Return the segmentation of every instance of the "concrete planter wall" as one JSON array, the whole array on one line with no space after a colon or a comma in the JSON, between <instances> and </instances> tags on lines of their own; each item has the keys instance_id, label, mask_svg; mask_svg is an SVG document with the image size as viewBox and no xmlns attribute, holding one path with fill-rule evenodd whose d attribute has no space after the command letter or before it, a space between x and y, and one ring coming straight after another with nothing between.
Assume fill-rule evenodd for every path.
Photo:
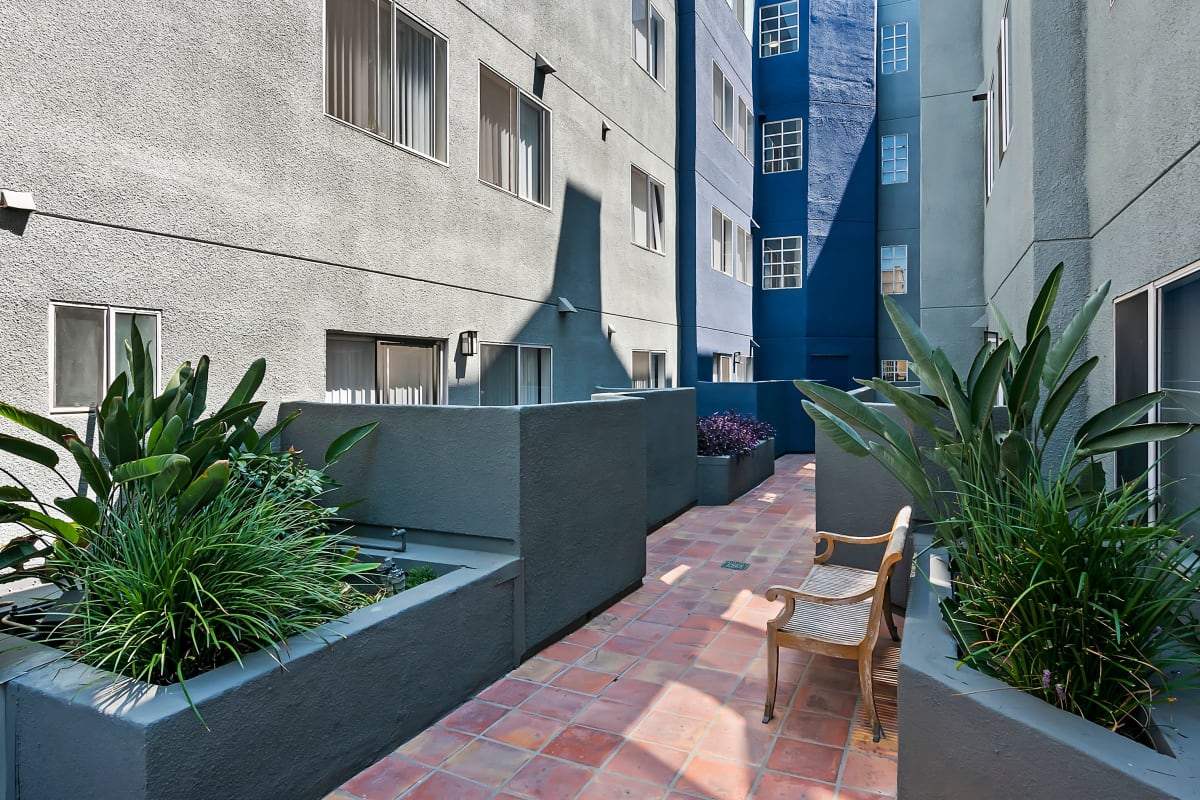
<instances>
[{"instance_id":1,"label":"concrete planter wall","mask_svg":"<svg viewBox=\"0 0 1200 800\"><path fill-rule=\"evenodd\" d=\"M696 425L696 390L691 388L636 390L598 388L592 399L607 399L617 396L640 398L645 406L644 443L646 458L646 530L652 530L695 504L697 500L696 453L697 440Z\"/></svg>"},{"instance_id":2,"label":"concrete planter wall","mask_svg":"<svg viewBox=\"0 0 1200 800\"><path fill-rule=\"evenodd\" d=\"M512 556L415 547L412 557L468 566L291 639L279 665L268 653L255 653L189 681L188 688L210 730L205 730L177 686L161 687L130 681L114 684L114 675L71 661L50 648L0 635L0 678L9 678L1 694L7 731L6 797L22 800L209 800L260 800L266 798L317 799L412 736L474 692L511 668L517 657L516 629L520 616L520 561Z\"/></svg>"},{"instance_id":3,"label":"concrete planter wall","mask_svg":"<svg viewBox=\"0 0 1200 800\"><path fill-rule=\"evenodd\" d=\"M949 590L944 568L926 556L914 580L906 616L899 674L899 733L898 796L903 800L1009 800L1013 798L1088 798L1092 800L1161 800L1200 797L1200 767L1195 706L1181 701L1176 708L1156 710L1170 715L1159 730L1172 758L1061 710L966 667L956 668L956 646L940 617L936 594ZM915 545L920 552L929 545L929 536L921 536Z\"/></svg>"},{"instance_id":4,"label":"concrete planter wall","mask_svg":"<svg viewBox=\"0 0 1200 800\"><path fill-rule=\"evenodd\" d=\"M750 454L739 456L697 456L698 474L698 501L700 505L727 505L774 474L774 439L763 440Z\"/></svg>"}]
</instances>

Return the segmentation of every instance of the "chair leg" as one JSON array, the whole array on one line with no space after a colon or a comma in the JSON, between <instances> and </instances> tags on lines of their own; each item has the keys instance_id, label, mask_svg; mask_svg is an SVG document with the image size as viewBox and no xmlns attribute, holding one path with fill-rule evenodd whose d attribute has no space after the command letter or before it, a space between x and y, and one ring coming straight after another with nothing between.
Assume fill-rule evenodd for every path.
<instances>
[{"instance_id":1,"label":"chair leg","mask_svg":"<svg viewBox=\"0 0 1200 800\"><path fill-rule=\"evenodd\" d=\"M872 659L872 649L864 645L860 652L858 660L858 666L863 702L867 707L872 728L873 742L878 742L883 734L883 730L878 715L873 692Z\"/></svg>"},{"instance_id":2,"label":"chair leg","mask_svg":"<svg viewBox=\"0 0 1200 800\"><path fill-rule=\"evenodd\" d=\"M768 683L767 687L764 714L762 722L766 724L771 720L777 693L778 661L779 657L778 646L772 631L768 631L767 638Z\"/></svg>"},{"instance_id":3,"label":"chair leg","mask_svg":"<svg viewBox=\"0 0 1200 800\"><path fill-rule=\"evenodd\" d=\"M891 579L889 576L883 596L883 615L887 625L891 637L894 642L900 642L900 638L893 614L893 610L891 600Z\"/></svg>"}]
</instances>

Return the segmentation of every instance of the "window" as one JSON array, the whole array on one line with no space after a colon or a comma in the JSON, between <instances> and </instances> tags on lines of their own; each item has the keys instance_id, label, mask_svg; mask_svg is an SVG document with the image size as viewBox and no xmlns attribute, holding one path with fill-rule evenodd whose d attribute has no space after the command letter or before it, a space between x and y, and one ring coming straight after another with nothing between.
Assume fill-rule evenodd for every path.
<instances>
[{"instance_id":1,"label":"window","mask_svg":"<svg viewBox=\"0 0 1200 800\"><path fill-rule=\"evenodd\" d=\"M999 137L997 129L997 111L994 72L990 78L986 98L985 164L985 199L990 199L993 191L995 179L995 173L998 166L999 144Z\"/></svg>"},{"instance_id":2,"label":"window","mask_svg":"<svg viewBox=\"0 0 1200 800\"><path fill-rule=\"evenodd\" d=\"M763 128L763 173L772 173L803 169L803 119L798 118L773 122L765 122Z\"/></svg>"},{"instance_id":3,"label":"window","mask_svg":"<svg viewBox=\"0 0 1200 800\"><path fill-rule=\"evenodd\" d=\"M50 305L51 325L50 369L51 385L51 410L55 412L87 411L101 402L108 387L118 375L129 370L126 342L132 342L132 332L135 326L144 344L149 344L156 391L159 359L159 312L111 307L54 303Z\"/></svg>"},{"instance_id":4,"label":"window","mask_svg":"<svg viewBox=\"0 0 1200 800\"><path fill-rule=\"evenodd\" d=\"M733 85L724 74L718 65L714 61L713 66L713 121L732 142L735 138L735 116L736 110L735 101L736 97Z\"/></svg>"},{"instance_id":5,"label":"window","mask_svg":"<svg viewBox=\"0 0 1200 800\"><path fill-rule=\"evenodd\" d=\"M740 23L747 38L752 40L754 21L754 0L736 0L736 7L735 12Z\"/></svg>"},{"instance_id":6,"label":"window","mask_svg":"<svg viewBox=\"0 0 1200 800\"><path fill-rule=\"evenodd\" d=\"M752 112L743 99L738 98L738 139L737 143L738 149L746 159L753 163L754 117Z\"/></svg>"},{"instance_id":7,"label":"window","mask_svg":"<svg viewBox=\"0 0 1200 800\"><path fill-rule=\"evenodd\" d=\"M536 100L482 64L480 68L480 116L479 177L484 182L543 206L549 206L550 152L550 112Z\"/></svg>"},{"instance_id":8,"label":"window","mask_svg":"<svg viewBox=\"0 0 1200 800\"><path fill-rule=\"evenodd\" d=\"M894 382L904 382L908 381L908 361L903 359L897 360L890 360L886 359L881 361L881 376L885 381Z\"/></svg>"},{"instance_id":9,"label":"window","mask_svg":"<svg viewBox=\"0 0 1200 800\"><path fill-rule=\"evenodd\" d=\"M790 1L761 7L759 15L760 20L759 31L760 58L795 52L799 49L799 0Z\"/></svg>"},{"instance_id":10,"label":"window","mask_svg":"<svg viewBox=\"0 0 1200 800\"><path fill-rule=\"evenodd\" d=\"M751 234L745 229L738 225L737 232L737 280L748 285L752 284L753 265L752 260L752 241Z\"/></svg>"},{"instance_id":11,"label":"window","mask_svg":"<svg viewBox=\"0 0 1200 800\"><path fill-rule=\"evenodd\" d=\"M881 246L881 294L907 294L907 245Z\"/></svg>"},{"instance_id":12,"label":"window","mask_svg":"<svg viewBox=\"0 0 1200 800\"><path fill-rule=\"evenodd\" d=\"M1000 28L1000 38L997 50L997 68L999 75L997 87L998 94L997 103L997 121L1000 133L999 141L1001 157L1006 151L1010 140L1012 127L1011 112L1012 87L1011 82L1011 3L1007 3L1002 17Z\"/></svg>"},{"instance_id":13,"label":"window","mask_svg":"<svg viewBox=\"0 0 1200 800\"><path fill-rule=\"evenodd\" d=\"M907 22L882 26L880 31L881 51L881 72L885 75L908 71L908 43Z\"/></svg>"},{"instance_id":14,"label":"window","mask_svg":"<svg viewBox=\"0 0 1200 800\"><path fill-rule=\"evenodd\" d=\"M666 373L666 352L635 350L633 356L632 386L636 389L643 389L666 388L667 384Z\"/></svg>"},{"instance_id":15,"label":"window","mask_svg":"<svg viewBox=\"0 0 1200 800\"><path fill-rule=\"evenodd\" d=\"M802 284L802 237L777 237L763 239L763 289L801 288Z\"/></svg>"},{"instance_id":16,"label":"window","mask_svg":"<svg viewBox=\"0 0 1200 800\"><path fill-rule=\"evenodd\" d=\"M443 162L447 161L446 142L447 120L447 40L395 6L391 0L326 0L326 114L399 146Z\"/></svg>"},{"instance_id":17,"label":"window","mask_svg":"<svg viewBox=\"0 0 1200 800\"><path fill-rule=\"evenodd\" d=\"M528 405L550 403L552 381L551 364L552 356L550 347L516 345L482 344L481 352L480 405L489 406Z\"/></svg>"},{"instance_id":18,"label":"window","mask_svg":"<svg viewBox=\"0 0 1200 800\"><path fill-rule=\"evenodd\" d=\"M663 232L664 212L664 186L633 165L631 174L632 241L639 246L658 252L664 252L664 236Z\"/></svg>"},{"instance_id":19,"label":"window","mask_svg":"<svg viewBox=\"0 0 1200 800\"><path fill-rule=\"evenodd\" d=\"M882 183L886 185L908 182L908 133L888 135L882 136Z\"/></svg>"},{"instance_id":20,"label":"window","mask_svg":"<svg viewBox=\"0 0 1200 800\"><path fill-rule=\"evenodd\" d=\"M633 37L633 58L642 68L656 80L662 83L665 46L665 31L663 17L648 0L633 0L632 5Z\"/></svg>"},{"instance_id":21,"label":"window","mask_svg":"<svg viewBox=\"0 0 1200 800\"><path fill-rule=\"evenodd\" d=\"M734 234L735 228L734 221L715 208L712 208L712 268L728 275L733 275L735 271L735 261L736 243Z\"/></svg>"},{"instance_id":22,"label":"window","mask_svg":"<svg viewBox=\"0 0 1200 800\"><path fill-rule=\"evenodd\" d=\"M435 405L444 403L443 390L443 342L427 340L393 339L362 335L328 333L326 341L326 402L353 404Z\"/></svg>"},{"instance_id":23,"label":"window","mask_svg":"<svg viewBox=\"0 0 1200 800\"><path fill-rule=\"evenodd\" d=\"M729 382L733 380L733 359L731 354L718 353L714 353L712 357L712 382Z\"/></svg>"}]
</instances>

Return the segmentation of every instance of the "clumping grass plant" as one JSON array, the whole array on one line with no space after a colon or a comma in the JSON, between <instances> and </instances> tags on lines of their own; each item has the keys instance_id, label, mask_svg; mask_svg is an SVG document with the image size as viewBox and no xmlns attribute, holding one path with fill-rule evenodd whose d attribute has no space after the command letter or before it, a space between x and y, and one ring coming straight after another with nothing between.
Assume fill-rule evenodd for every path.
<instances>
[{"instance_id":1,"label":"clumping grass plant","mask_svg":"<svg viewBox=\"0 0 1200 800\"><path fill-rule=\"evenodd\" d=\"M1136 738L1142 735L1151 705L1172 701L1180 685L1194 679L1200 668L1200 648L1191 632L1189 609L1196 602L1200 577L1196 548L1169 522L1153 524L1144 521L1152 500L1137 483L1083 497L1074 491L1075 482L1066 467L1046 478L1032 471L1025 480L1006 481L1001 492L964 487L958 497L967 535L949 544L949 555L957 572L956 599L943 604L943 614L959 642L962 662L1111 730Z\"/></svg>"},{"instance_id":2,"label":"clumping grass plant","mask_svg":"<svg viewBox=\"0 0 1200 800\"><path fill-rule=\"evenodd\" d=\"M86 591L75 613L57 632L77 659L96 667L154 684L182 683L199 674L262 648L278 653L285 639L340 616L374 599L350 589L344 578L371 565L359 565L341 538L325 533L330 513L297 495L230 484L199 514L180 514L177 503L149 491L126 494L125 501L109 509L98 532L86 546L65 544L55 551L56 566L75 577Z\"/></svg>"}]
</instances>

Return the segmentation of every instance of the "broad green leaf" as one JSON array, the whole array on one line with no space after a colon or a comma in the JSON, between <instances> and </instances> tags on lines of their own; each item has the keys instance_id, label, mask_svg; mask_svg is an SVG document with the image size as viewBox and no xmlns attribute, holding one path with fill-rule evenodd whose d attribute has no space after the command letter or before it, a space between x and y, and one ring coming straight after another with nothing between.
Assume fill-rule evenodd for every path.
<instances>
[{"instance_id":1,"label":"broad green leaf","mask_svg":"<svg viewBox=\"0 0 1200 800\"><path fill-rule=\"evenodd\" d=\"M942 407L924 395L906 390L880 378L874 378L868 381L859 381L862 385L872 388L898 407L914 424L938 438Z\"/></svg>"},{"instance_id":2,"label":"broad green leaf","mask_svg":"<svg viewBox=\"0 0 1200 800\"><path fill-rule=\"evenodd\" d=\"M886 295L883 299L885 308L909 355L923 379L933 372L932 355L934 348L916 322L892 297Z\"/></svg>"},{"instance_id":3,"label":"broad green leaf","mask_svg":"<svg viewBox=\"0 0 1200 800\"><path fill-rule=\"evenodd\" d=\"M265 359L259 358L250 365L243 377L225 403L219 410L216 416L236 407L250 404L252 398L260 386L265 375L266 367Z\"/></svg>"},{"instance_id":4,"label":"broad green leaf","mask_svg":"<svg viewBox=\"0 0 1200 800\"><path fill-rule=\"evenodd\" d=\"M1032 342L1039 333L1047 327L1065 267L1064 262L1060 262L1052 270L1043 284L1030 310L1027 320L1026 341Z\"/></svg>"},{"instance_id":5,"label":"broad green leaf","mask_svg":"<svg viewBox=\"0 0 1200 800\"><path fill-rule=\"evenodd\" d=\"M1109 407L1094 415L1081 425L1075 436L1075 442L1080 443L1092 436L1105 433L1121 426L1127 425L1140 419L1166 396L1164 392L1152 392L1131 398Z\"/></svg>"},{"instance_id":6,"label":"broad green leaf","mask_svg":"<svg viewBox=\"0 0 1200 800\"><path fill-rule=\"evenodd\" d=\"M1065 373L1068 365L1078 349L1085 335L1103 304L1110 287L1111 281L1105 281L1097 291L1086 300L1067 325L1060 337L1052 346L1046 360L1042 381L1047 389L1053 389Z\"/></svg>"},{"instance_id":7,"label":"broad green leaf","mask_svg":"<svg viewBox=\"0 0 1200 800\"><path fill-rule=\"evenodd\" d=\"M32 493L29 490L22 487L10 486L0 486L0 501L9 502L27 502L33 499Z\"/></svg>"},{"instance_id":8,"label":"broad green leaf","mask_svg":"<svg viewBox=\"0 0 1200 800\"><path fill-rule=\"evenodd\" d=\"M113 381L110 385L104 398L99 408L99 413L102 418L111 412L110 410L113 403L125 401L127 391L128 377L126 373L122 371Z\"/></svg>"},{"instance_id":9,"label":"broad green leaf","mask_svg":"<svg viewBox=\"0 0 1200 800\"><path fill-rule=\"evenodd\" d=\"M169 418L175 416L172 410L176 403L180 390L178 387L168 387L162 394L155 398L152 407L152 412L151 419L146 422L151 426L160 422L165 418Z\"/></svg>"},{"instance_id":10,"label":"broad green leaf","mask_svg":"<svg viewBox=\"0 0 1200 800\"><path fill-rule=\"evenodd\" d=\"M856 431L836 416L808 400L803 400L802 404L806 412L813 420L816 426L820 430L836 445L844 451L854 456L861 457L868 455L869 450L866 444Z\"/></svg>"},{"instance_id":11,"label":"broad green leaf","mask_svg":"<svg viewBox=\"0 0 1200 800\"><path fill-rule=\"evenodd\" d=\"M43 547L34 536L24 536L12 540L0 548L0 570L9 569L17 569L31 559L45 557L49 552L49 548Z\"/></svg>"},{"instance_id":12,"label":"broad green leaf","mask_svg":"<svg viewBox=\"0 0 1200 800\"><path fill-rule=\"evenodd\" d=\"M1047 399L1042 411L1039 422L1039 426L1043 434L1047 439L1051 436L1062 416L1075 398L1086 379L1099 363L1099 357L1092 357L1071 372L1054 390Z\"/></svg>"},{"instance_id":13,"label":"broad green leaf","mask_svg":"<svg viewBox=\"0 0 1200 800\"><path fill-rule=\"evenodd\" d=\"M997 325L1002 341L1010 341L1012 346L1010 352L1011 364L1014 369L1022 353L1022 349L1016 340L1012 330L1007 321L998 307L993 302L989 301L988 305L997 321Z\"/></svg>"},{"instance_id":14,"label":"broad green leaf","mask_svg":"<svg viewBox=\"0 0 1200 800\"><path fill-rule=\"evenodd\" d=\"M923 465L910 460L889 444L872 441L868 444L871 455L906 488L913 494L914 498L926 509L931 511L938 506L935 501L936 490Z\"/></svg>"},{"instance_id":15,"label":"broad green leaf","mask_svg":"<svg viewBox=\"0 0 1200 800\"><path fill-rule=\"evenodd\" d=\"M378 422L372 422L351 429L342 434L331 443L324 454L325 467L327 468L336 462L357 443L375 431L379 424Z\"/></svg>"},{"instance_id":16,"label":"broad green leaf","mask_svg":"<svg viewBox=\"0 0 1200 800\"><path fill-rule=\"evenodd\" d=\"M1030 443L1023 435L1015 431L1010 431L1003 439L1000 446L1000 459L1005 471L1019 479L1026 479L1036 467L1036 456Z\"/></svg>"},{"instance_id":17,"label":"broad green leaf","mask_svg":"<svg viewBox=\"0 0 1200 800\"><path fill-rule=\"evenodd\" d=\"M805 380L798 380L793 382L800 391L821 407L835 414L849 425L862 429L879 436L915 459L917 458L915 447L908 432L897 422L886 415L869 407L846 392L823 384Z\"/></svg>"},{"instance_id":18,"label":"broad green leaf","mask_svg":"<svg viewBox=\"0 0 1200 800\"><path fill-rule=\"evenodd\" d=\"M29 527L59 536L71 543L77 543L80 539L80 531L75 524L49 516L38 511L28 510L23 522Z\"/></svg>"},{"instance_id":19,"label":"broad green leaf","mask_svg":"<svg viewBox=\"0 0 1200 800\"><path fill-rule=\"evenodd\" d=\"M960 436L965 439L970 438L974 428L971 422L970 411L967 400L962 391L961 383L947 356L942 349L938 348L933 351L931 358L935 379L930 379L926 383L936 383L941 389L939 395L946 403Z\"/></svg>"},{"instance_id":20,"label":"broad green leaf","mask_svg":"<svg viewBox=\"0 0 1200 800\"><path fill-rule=\"evenodd\" d=\"M257 401L257 402L224 408L219 412L197 424L195 428L197 437L202 437L211 431L221 430L223 424L239 425L246 419L257 416L265 405L265 401Z\"/></svg>"},{"instance_id":21,"label":"broad green leaf","mask_svg":"<svg viewBox=\"0 0 1200 800\"><path fill-rule=\"evenodd\" d=\"M46 467L52 468L56 467L59 461L58 454L44 446L15 437L0 433L0 451L4 451Z\"/></svg>"},{"instance_id":22,"label":"broad green leaf","mask_svg":"<svg viewBox=\"0 0 1200 800\"><path fill-rule=\"evenodd\" d=\"M999 387L1004 371L1008 367L1010 342L1004 341L988 357L976 380L970 384L969 392L972 422L976 428L983 427L985 422L990 422L992 411L995 406Z\"/></svg>"},{"instance_id":23,"label":"broad green leaf","mask_svg":"<svg viewBox=\"0 0 1200 800\"><path fill-rule=\"evenodd\" d=\"M183 449L182 454L187 457L193 466L194 471L202 471L208 467L214 459L212 457L214 451L223 440L222 434L218 431L198 439Z\"/></svg>"},{"instance_id":24,"label":"broad green leaf","mask_svg":"<svg viewBox=\"0 0 1200 800\"><path fill-rule=\"evenodd\" d=\"M0 416L9 420L50 440L65 449L69 449L68 438L79 438L73 430L50 419L15 407L0 401Z\"/></svg>"},{"instance_id":25,"label":"broad green leaf","mask_svg":"<svg viewBox=\"0 0 1200 800\"><path fill-rule=\"evenodd\" d=\"M75 497L56 498L54 502L57 507L63 511L78 524L88 528L95 528L100 519L100 508L90 498L74 496Z\"/></svg>"},{"instance_id":26,"label":"broad green leaf","mask_svg":"<svg viewBox=\"0 0 1200 800\"><path fill-rule=\"evenodd\" d=\"M124 463L114 468L112 475L114 482L121 483L153 477L159 475L168 470L175 470L181 467L186 470L191 464L185 455L174 454L165 454L152 456Z\"/></svg>"},{"instance_id":27,"label":"broad green leaf","mask_svg":"<svg viewBox=\"0 0 1200 800\"><path fill-rule=\"evenodd\" d=\"M198 360L196 368L191 380L190 392L192 399L190 406L191 416L181 413L186 422L193 424L197 421L206 409L207 389L209 358L205 355Z\"/></svg>"},{"instance_id":28,"label":"broad green leaf","mask_svg":"<svg viewBox=\"0 0 1200 800\"><path fill-rule=\"evenodd\" d=\"M1190 423L1140 423L1114 429L1106 433L1097 434L1086 439L1077 451L1077 456L1082 458L1115 451L1126 447L1170 440L1191 432L1196 426Z\"/></svg>"},{"instance_id":29,"label":"broad green leaf","mask_svg":"<svg viewBox=\"0 0 1200 800\"><path fill-rule=\"evenodd\" d=\"M158 495L168 497L180 491L187 485L194 462L190 460L175 459L170 461L163 468L154 478L151 489Z\"/></svg>"},{"instance_id":30,"label":"broad green leaf","mask_svg":"<svg viewBox=\"0 0 1200 800\"><path fill-rule=\"evenodd\" d=\"M240 450L247 443L248 439L251 435L256 435L254 429L254 419L246 419L239 424L226 438L226 445L232 451ZM248 445L246 449L250 449Z\"/></svg>"},{"instance_id":31,"label":"broad green leaf","mask_svg":"<svg viewBox=\"0 0 1200 800\"><path fill-rule=\"evenodd\" d=\"M969 390L974 387L978 380L978 376L992 351L989 345L986 343L980 347L975 356L968 372L967 382L967 386Z\"/></svg>"},{"instance_id":32,"label":"broad green leaf","mask_svg":"<svg viewBox=\"0 0 1200 800\"><path fill-rule=\"evenodd\" d=\"M124 402L117 401L110 404L107 415L100 415L99 420L101 445L110 465L114 466L141 457L139 438L134 429L134 425Z\"/></svg>"},{"instance_id":33,"label":"broad green leaf","mask_svg":"<svg viewBox=\"0 0 1200 800\"><path fill-rule=\"evenodd\" d=\"M1035 408L1040 398L1040 378L1049 348L1050 334L1049 329L1042 329L1023 352L1009 385L1009 394L1007 398L1011 425L1014 429L1025 428L1029 416Z\"/></svg>"},{"instance_id":34,"label":"broad green leaf","mask_svg":"<svg viewBox=\"0 0 1200 800\"><path fill-rule=\"evenodd\" d=\"M177 506L179 514L185 516L194 512L209 502L228 484L230 476L230 463L226 460L215 462L197 478L180 494Z\"/></svg>"},{"instance_id":35,"label":"broad green leaf","mask_svg":"<svg viewBox=\"0 0 1200 800\"><path fill-rule=\"evenodd\" d=\"M255 447L251 448L258 456L269 452L274 440L293 422L301 415L301 409L297 409L286 417L282 419L274 426L261 435Z\"/></svg>"},{"instance_id":36,"label":"broad green leaf","mask_svg":"<svg viewBox=\"0 0 1200 800\"><path fill-rule=\"evenodd\" d=\"M161 434L150 450L151 455L158 456L174 453L183 429L183 418L173 415L164 427Z\"/></svg>"},{"instance_id":37,"label":"broad green leaf","mask_svg":"<svg viewBox=\"0 0 1200 800\"><path fill-rule=\"evenodd\" d=\"M0 524L3 524L23 521L27 515L28 511L25 507L10 503L0 501Z\"/></svg>"},{"instance_id":38,"label":"broad green leaf","mask_svg":"<svg viewBox=\"0 0 1200 800\"><path fill-rule=\"evenodd\" d=\"M101 500L107 500L111 494L112 484L109 474L94 451L83 443L78 437L71 435L68 439L68 447L74 458L86 483Z\"/></svg>"}]
</instances>

